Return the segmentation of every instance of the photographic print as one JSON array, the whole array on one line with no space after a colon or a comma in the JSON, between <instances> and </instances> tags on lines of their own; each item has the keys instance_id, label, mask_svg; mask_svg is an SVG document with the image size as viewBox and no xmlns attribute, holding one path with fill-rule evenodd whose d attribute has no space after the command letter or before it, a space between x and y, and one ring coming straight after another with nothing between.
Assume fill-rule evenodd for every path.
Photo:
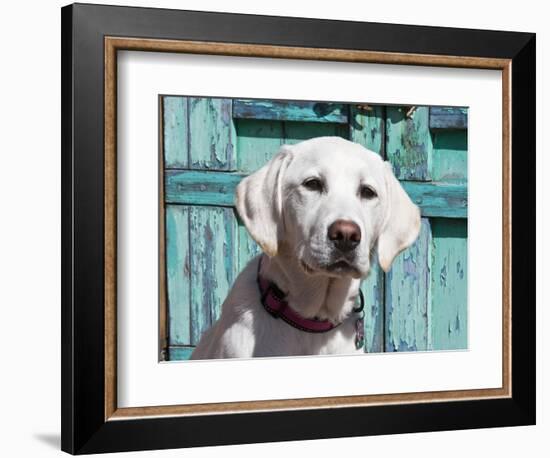
<instances>
[{"instance_id":1,"label":"photographic print","mask_svg":"<svg viewBox=\"0 0 550 458\"><path fill-rule=\"evenodd\" d=\"M525 425L535 424L535 240L534 233L535 35L527 33L77 4L62 8L62 449L70 453L90 453Z\"/></svg>"},{"instance_id":2,"label":"photographic print","mask_svg":"<svg viewBox=\"0 0 550 458\"><path fill-rule=\"evenodd\" d=\"M468 108L292 100L271 100L163 95L159 96L160 171L160 361L211 359L458 350L468 350L468 166Z\"/></svg>"}]
</instances>

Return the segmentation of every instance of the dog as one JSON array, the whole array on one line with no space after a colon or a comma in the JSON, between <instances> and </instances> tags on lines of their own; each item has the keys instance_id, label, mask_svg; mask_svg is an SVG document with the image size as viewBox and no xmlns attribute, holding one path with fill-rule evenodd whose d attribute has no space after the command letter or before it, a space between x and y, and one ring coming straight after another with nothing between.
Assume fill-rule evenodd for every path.
<instances>
[{"instance_id":1,"label":"dog","mask_svg":"<svg viewBox=\"0 0 550 458\"><path fill-rule=\"evenodd\" d=\"M362 293L359 288L361 280L367 277L376 252L380 267L387 273L396 255L415 242L420 230L420 212L394 176L391 165L375 153L356 143L337 137L318 137L293 145L283 145L275 156L264 166L241 181L237 187L235 200L237 212L251 236L264 252L252 259L238 276L222 306L221 316L203 335L190 359L207 359L363 353Z\"/></svg>"}]
</instances>

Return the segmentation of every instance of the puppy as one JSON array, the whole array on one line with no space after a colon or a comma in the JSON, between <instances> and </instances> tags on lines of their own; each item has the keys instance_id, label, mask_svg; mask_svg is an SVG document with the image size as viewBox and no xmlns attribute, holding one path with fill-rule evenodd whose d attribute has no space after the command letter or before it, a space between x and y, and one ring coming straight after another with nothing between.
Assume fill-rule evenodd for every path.
<instances>
[{"instance_id":1,"label":"puppy","mask_svg":"<svg viewBox=\"0 0 550 458\"><path fill-rule=\"evenodd\" d=\"M359 290L360 280L368 276L374 251L382 269L387 272L396 256L415 241L420 231L420 213L393 174L391 165L361 145L336 137L319 137L290 146L286 145L263 167L240 182L236 191L236 208L249 233L262 249L264 253L251 260L237 278L223 305L220 318L202 337L190 359L236 358L334 354L363 352L362 295Z\"/></svg>"}]
</instances>

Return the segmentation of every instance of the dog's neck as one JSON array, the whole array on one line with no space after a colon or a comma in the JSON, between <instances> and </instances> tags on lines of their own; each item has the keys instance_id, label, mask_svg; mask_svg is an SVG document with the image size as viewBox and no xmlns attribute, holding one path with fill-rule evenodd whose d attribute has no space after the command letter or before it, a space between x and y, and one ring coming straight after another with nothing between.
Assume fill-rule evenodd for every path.
<instances>
[{"instance_id":1,"label":"dog's neck","mask_svg":"<svg viewBox=\"0 0 550 458\"><path fill-rule=\"evenodd\" d=\"M273 257L263 256L260 275L276 284L281 290L287 294L286 299L288 305L305 318L312 318L327 319L335 323L339 323L349 315L353 308L359 291L360 280L349 277L333 277L316 274L311 275L304 272L295 257L279 254Z\"/></svg>"}]
</instances>

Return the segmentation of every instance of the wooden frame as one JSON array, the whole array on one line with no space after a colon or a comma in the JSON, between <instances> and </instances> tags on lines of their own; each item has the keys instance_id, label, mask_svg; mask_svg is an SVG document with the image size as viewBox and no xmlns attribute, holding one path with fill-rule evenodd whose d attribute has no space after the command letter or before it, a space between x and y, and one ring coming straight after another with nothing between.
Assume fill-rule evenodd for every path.
<instances>
[{"instance_id":1,"label":"wooden frame","mask_svg":"<svg viewBox=\"0 0 550 458\"><path fill-rule=\"evenodd\" d=\"M533 424L535 416L534 277L534 58L535 37L531 34L357 23L85 5L73 5L62 9L63 99L63 191L62 436L62 449L71 453L82 453L328 437L524 424ZM503 333L503 384L502 388L454 391L192 405L160 407L117 408L116 393L116 60L117 50L155 51L318 60L499 69L503 77L503 196ZM241 25L228 32L215 26L228 20ZM283 425L298 421L306 426L299 432ZM290 33L282 40L277 32L280 27L301 32ZM236 428L232 420L238 413L241 426ZM337 36L336 42L330 44L323 36ZM512 235L513 219L520 222ZM411 37L430 37L420 43ZM163 435L154 434L162 426ZM207 432L216 429L215 438Z\"/></svg>"}]
</instances>

